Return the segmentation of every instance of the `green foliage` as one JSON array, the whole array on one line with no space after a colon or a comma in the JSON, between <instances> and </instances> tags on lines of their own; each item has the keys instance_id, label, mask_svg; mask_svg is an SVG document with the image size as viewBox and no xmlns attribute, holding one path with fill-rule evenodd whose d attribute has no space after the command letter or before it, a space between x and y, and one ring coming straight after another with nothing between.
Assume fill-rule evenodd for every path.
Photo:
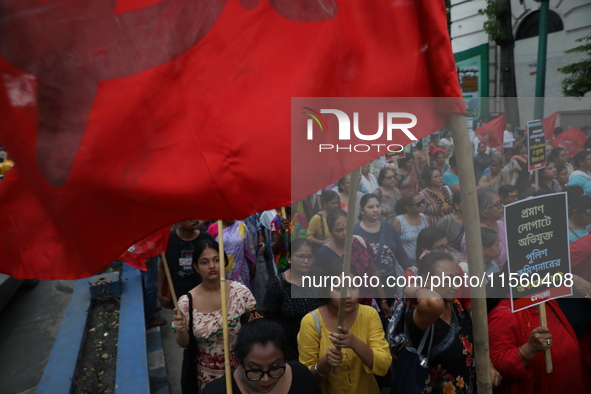
<instances>
[{"instance_id":1,"label":"green foliage","mask_svg":"<svg viewBox=\"0 0 591 394\"><path fill-rule=\"evenodd\" d=\"M568 52L587 53L587 58L583 60L558 69L559 72L568 75L562 82L562 90L565 97L583 97L587 92L591 92L591 35L577 40L577 42L587 42L572 49Z\"/></svg>"},{"instance_id":2,"label":"green foliage","mask_svg":"<svg viewBox=\"0 0 591 394\"><path fill-rule=\"evenodd\" d=\"M500 20L501 15L508 11L508 0L502 0L498 1L494 0L486 0L487 5L486 8L479 10L477 14L487 16L487 21L485 21L483 26L491 41L493 41L500 45L507 37Z\"/></svg>"}]
</instances>

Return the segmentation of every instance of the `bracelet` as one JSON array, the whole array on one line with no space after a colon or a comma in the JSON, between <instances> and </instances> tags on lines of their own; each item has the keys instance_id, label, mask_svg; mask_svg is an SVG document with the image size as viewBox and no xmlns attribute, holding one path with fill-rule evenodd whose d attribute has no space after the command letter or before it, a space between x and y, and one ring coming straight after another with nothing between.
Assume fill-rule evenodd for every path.
<instances>
[{"instance_id":1,"label":"bracelet","mask_svg":"<svg viewBox=\"0 0 591 394\"><path fill-rule=\"evenodd\" d=\"M381 299L380 303L381 302L382 303L386 303L389 301L386 299Z\"/></svg>"},{"instance_id":2,"label":"bracelet","mask_svg":"<svg viewBox=\"0 0 591 394\"><path fill-rule=\"evenodd\" d=\"M522 347L518 347L518 351L521 356L527 361L532 361L532 359L528 358L524 353L521 348Z\"/></svg>"},{"instance_id":3,"label":"bracelet","mask_svg":"<svg viewBox=\"0 0 591 394\"><path fill-rule=\"evenodd\" d=\"M314 365L314 369L317 374L321 377L323 377L326 375L322 375L319 371L317 367L318 363L317 363L315 364Z\"/></svg>"}]
</instances>

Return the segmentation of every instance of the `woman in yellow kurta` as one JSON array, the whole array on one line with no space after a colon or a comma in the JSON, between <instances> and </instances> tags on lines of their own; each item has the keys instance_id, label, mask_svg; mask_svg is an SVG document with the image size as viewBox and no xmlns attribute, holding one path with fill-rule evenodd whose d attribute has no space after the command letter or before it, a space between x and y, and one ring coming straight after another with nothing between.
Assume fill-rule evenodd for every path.
<instances>
[{"instance_id":1,"label":"woman in yellow kurta","mask_svg":"<svg viewBox=\"0 0 591 394\"><path fill-rule=\"evenodd\" d=\"M358 304L358 288L349 288L345 312L344 327L337 326L340 288L331 292L329 287L326 294L325 304L303 317L298 338L299 361L308 367L320 382L323 393L358 393L379 394L380 390L373 375L385 376L388 371L392 360L378 313L371 307ZM322 274L340 276L342 268L339 264L329 264ZM339 366L338 374L334 374L333 367ZM339 328L343 333L339 334Z\"/></svg>"},{"instance_id":2,"label":"woman in yellow kurta","mask_svg":"<svg viewBox=\"0 0 591 394\"><path fill-rule=\"evenodd\" d=\"M324 209L310 219L309 225L307 229L307 240L312 243L315 251L322 246L327 243L331 236L327 223L328 214L335 209L339 208L340 202L339 196L334 190L324 190L321 197Z\"/></svg>"}]
</instances>

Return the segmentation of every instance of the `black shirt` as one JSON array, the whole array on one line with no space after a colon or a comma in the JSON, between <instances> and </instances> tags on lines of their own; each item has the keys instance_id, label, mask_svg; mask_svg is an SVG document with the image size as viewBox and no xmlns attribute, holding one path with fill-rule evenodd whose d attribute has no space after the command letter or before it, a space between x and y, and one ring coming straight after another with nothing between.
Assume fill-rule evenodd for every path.
<instances>
[{"instance_id":1,"label":"black shirt","mask_svg":"<svg viewBox=\"0 0 591 394\"><path fill-rule=\"evenodd\" d=\"M263 306L271 311L273 319L279 322L284 330L287 342L287 347L285 356L286 360L298 360L297 336L300 329L301 320L304 316L318 307L316 296L315 288L306 288L294 286L286 280L282 273L277 277L271 278L267 284Z\"/></svg>"},{"instance_id":2,"label":"black shirt","mask_svg":"<svg viewBox=\"0 0 591 394\"><path fill-rule=\"evenodd\" d=\"M192 258L194 246L197 242L208 239L213 240L213 237L208 233L201 230L199 236L195 239L191 241L182 240L177 234L174 227L170 233L166 254L166 257L170 272L175 292L178 297L185 294L201 283L201 277L192 269Z\"/></svg>"}]
</instances>

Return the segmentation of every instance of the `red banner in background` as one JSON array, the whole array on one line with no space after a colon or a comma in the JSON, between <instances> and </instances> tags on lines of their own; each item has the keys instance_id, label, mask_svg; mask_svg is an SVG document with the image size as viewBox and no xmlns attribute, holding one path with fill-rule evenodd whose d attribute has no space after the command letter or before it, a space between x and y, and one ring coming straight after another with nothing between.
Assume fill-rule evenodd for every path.
<instances>
[{"instance_id":1,"label":"red banner in background","mask_svg":"<svg viewBox=\"0 0 591 394\"><path fill-rule=\"evenodd\" d=\"M146 270L145 260L158 255L161 253L166 252L170 230L170 226L166 226L128 248L118 259L129 265L142 270Z\"/></svg>"},{"instance_id":2,"label":"red banner in background","mask_svg":"<svg viewBox=\"0 0 591 394\"><path fill-rule=\"evenodd\" d=\"M506 117L503 113L503 115L483 125L475 130L475 133L479 140L487 146L502 151L503 137L504 130L506 122Z\"/></svg>"},{"instance_id":3,"label":"red banner in background","mask_svg":"<svg viewBox=\"0 0 591 394\"><path fill-rule=\"evenodd\" d=\"M72 0L51 0L50 6L40 1L25 0L5 3L0 28L10 40L0 40L0 70L4 78L0 91L0 139L17 165L0 184L0 271L21 278L59 279L87 277L97 273L128 248L157 229L186 218L233 219L290 203L290 100L294 97L461 97L449 38L444 2L426 0L367 3L353 0L288 2L273 0L261 2L171 0L138 2L134 0L115 10L114 2L80 2ZM326 172L326 184L354 168L342 167ZM310 183L292 195L300 199L318 190ZM297 163L301 171L318 174L325 172L304 161ZM419 138L435 131L424 129Z\"/></svg>"},{"instance_id":4,"label":"red banner in background","mask_svg":"<svg viewBox=\"0 0 591 394\"><path fill-rule=\"evenodd\" d=\"M556 137L552 140L552 144L555 148L560 147L565 148L571 157L581 150L582 151L587 138L583 132L576 127L570 129L565 131Z\"/></svg>"},{"instance_id":5,"label":"red banner in background","mask_svg":"<svg viewBox=\"0 0 591 394\"><path fill-rule=\"evenodd\" d=\"M544 131L546 141L551 141L554 136L554 131L558 112L554 112L553 114L542 120L542 127Z\"/></svg>"}]
</instances>

